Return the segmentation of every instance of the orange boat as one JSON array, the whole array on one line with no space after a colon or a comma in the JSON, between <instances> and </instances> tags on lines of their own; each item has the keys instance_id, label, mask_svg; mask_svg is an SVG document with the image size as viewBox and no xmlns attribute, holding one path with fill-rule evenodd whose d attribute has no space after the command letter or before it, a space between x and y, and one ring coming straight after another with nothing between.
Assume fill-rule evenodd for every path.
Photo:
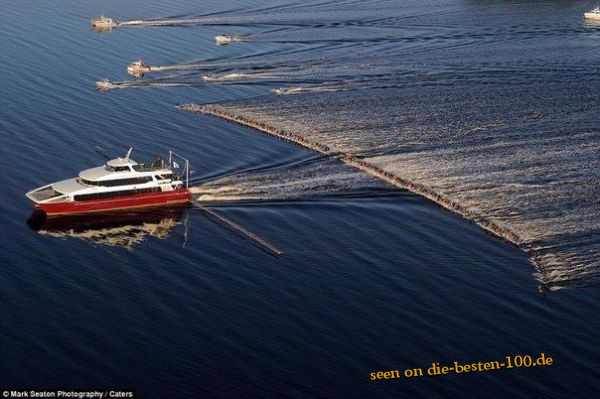
<instances>
[{"instance_id":1,"label":"orange boat","mask_svg":"<svg viewBox=\"0 0 600 399\"><path fill-rule=\"evenodd\" d=\"M128 74L134 76L138 77L144 75L142 74L147 73L151 72L151 67L150 67L145 64L140 60L136 61L135 61L128 65L127 70Z\"/></svg>"},{"instance_id":2,"label":"orange boat","mask_svg":"<svg viewBox=\"0 0 600 399\"><path fill-rule=\"evenodd\" d=\"M91 21L92 26L99 28L106 29L115 27L118 25L117 21L116 21L111 18L107 17L102 13L100 17Z\"/></svg>"}]
</instances>

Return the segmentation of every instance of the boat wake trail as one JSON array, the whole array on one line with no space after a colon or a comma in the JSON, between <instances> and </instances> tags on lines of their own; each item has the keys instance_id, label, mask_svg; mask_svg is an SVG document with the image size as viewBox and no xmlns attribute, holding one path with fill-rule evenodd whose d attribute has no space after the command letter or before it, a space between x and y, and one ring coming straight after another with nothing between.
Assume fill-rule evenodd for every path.
<instances>
[{"instance_id":1,"label":"boat wake trail","mask_svg":"<svg viewBox=\"0 0 600 399\"><path fill-rule=\"evenodd\" d=\"M327 198L352 197L362 196L385 192L386 187L366 173L350 168L331 158L321 158L314 162L288 165L270 170L245 172L228 176L208 182L190 189L196 200L204 203L228 201L244 202L267 201L271 202L297 200L311 200Z\"/></svg>"},{"instance_id":2,"label":"boat wake trail","mask_svg":"<svg viewBox=\"0 0 600 399\"><path fill-rule=\"evenodd\" d=\"M487 231L523 248L538 270L536 274L543 288L549 290L593 284L600 278L598 200L600 162L594 154L600 153L600 141L592 126L584 124L576 129L569 112L541 115L524 106L530 104L529 91L511 92L512 100L522 102L521 112L508 114L501 107L491 109L479 100L483 94L457 98L449 97L444 86L430 86L424 102L422 86L415 85L411 88L343 92L293 96L273 97L221 104L179 106L185 110L209 114L248 126L325 154L336 154L343 162L392 184L413 191L474 222ZM317 168L304 170L298 175L235 176L233 185L229 179L202 186L198 192L203 200L284 199L302 198L337 187L344 191L360 186L361 176ZM442 99L467 112L457 123L453 108L441 103ZM487 85L476 86L488 96L503 95L502 91L495 92ZM570 129L572 133L566 139L561 129ZM581 170L582 164L587 165L585 174Z\"/></svg>"},{"instance_id":3,"label":"boat wake trail","mask_svg":"<svg viewBox=\"0 0 600 399\"><path fill-rule=\"evenodd\" d=\"M203 81L209 83L236 83L239 81L244 81L244 83L265 82L284 82L289 80L288 75L284 72L230 72L232 73L214 74L207 74L202 77Z\"/></svg>"},{"instance_id":4,"label":"boat wake trail","mask_svg":"<svg viewBox=\"0 0 600 399\"><path fill-rule=\"evenodd\" d=\"M339 24L349 27L368 27L376 29L377 27L370 23L371 19L380 17L379 12L385 12L398 6L389 1L387 5L380 5L381 9L374 14L369 6L358 6L341 10L333 5L325 3L317 6L313 4L301 5L295 5L289 9L285 7L273 7L239 10L226 10L202 14L181 15L159 18L127 20L116 23L118 27L149 26L208 25L233 26L276 26L298 28L320 26L325 29L334 27ZM367 21L356 20L356 10L362 7L362 15L366 16ZM294 35L282 39L290 42L294 40ZM262 40L273 40L267 33ZM385 23L389 25L388 29L392 27L389 17Z\"/></svg>"},{"instance_id":5,"label":"boat wake trail","mask_svg":"<svg viewBox=\"0 0 600 399\"><path fill-rule=\"evenodd\" d=\"M524 20L517 23L504 20L503 7L481 6L487 18L450 3L444 10L408 14L394 2L383 0L376 5L358 2L342 10L328 3L284 9L248 10L201 16L203 23L240 28L248 41L280 43L277 58L270 52L258 52L224 62L212 62L205 77L199 72L175 75L161 80L124 86L175 84L244 84L265 85L276 94L228 103L183 106L179 108L220 117L309 148L361 171L358 177L324 163L299 168L280 175L274 171L231 176L195 189L202 200L268 200L291 199L350 192L365 185L361 176L368 174L392 185L412 191L476 223L485 230L522 248L530 258L542 287L549 290L597 284L600 278L600 173L598 119L593 105L599 102L600 82L589 78L597 73L598 55L586 50L586 59L580 56L582 48L594 48L587 28L558 20L549 25ZM262 32L247 32L249 26L263 28ZM575 48L580 49L569 58L563 55ZM549 37L557 44L548 49Z\"/></svg>"},{"instance_id":6,"label":"boat wake trail","mask_svg":"<svg viewBox=\"0 0 600 399\"><path fill-rule=\"evenodd\" d=\"M121 89L139 88L146 87L188 87L197 86L203 84L197 74L175 74L162 77L141 80L123 81L119 81L115 82L107 80L96 82L97 89L101 91L105 91Z\"/></svg>"},{"instance_id":7,"label":"boat wake trail","mask_svg":"<svg viewBox=\"0 0 600 399\"><path fill-rule=\"evenodd\" d=\"M116 24L118 27L135 26L170 26L193 25L200 25L208 23L210 19L200 17L196 18L164 18L160 19L138 20L123 21Z\"/></svg>"},{"instance_id":8,"label":"boat wake trail","mask_svg":"<svg viewBox=\"0 0 600 399\"><path fill-rule=\"evenodd\" d=\"M289 87L283 87L271 90L274 93L278 95L291 95L309 93L315 93L334 92L346 90L351 90L356 88L355 86L351 87L347 85L342 84L330 83L323 83L316 85L295 86Z\"/></svg>"},{"instance_id":9,"label":"boat wake trail","mask_svg":"<svg viewBox=\"0 0 600 399\"><path fill-rule=\"evenodd\" d=\"M343 70L336 66L329 66L321 64L298 66L291 66L284 62L278 66L264 66L259 62L255 63L241 62L237 65L234 61L227 64L220 62L200 62L199 61L163 66L151 66L143 74L148 75L168 71L180 71L185 72L133 81L111 82L106 89L119 89L139 87L166 86L185 86L205 84L245 84L268 85L276 84L295 85L270 90L277 95L308 93L333 92L338 91L381 88L387 88L402 85L399 74L404 75L413 67L409 66L400 72L400 67L374 63L359 65L347 62ZM361 70L362 77L349 79L347 75L349 71L357 72ZM202 71L209 72L202 75Z\"/></svg>"},{"instance_id":10,"label":"boat wake trail","mask_svg":"<svg viewBox=\"0 0 600 399\"><path fill-rule=\"evenodd\" d=\"M179 64L160 66L150 66L150 73L162 72L169 71L197 71L208 70L212 69L210 66L203 63L196 63L198 64L190 63L183 63Z\"/></svg>"}]
</instances>

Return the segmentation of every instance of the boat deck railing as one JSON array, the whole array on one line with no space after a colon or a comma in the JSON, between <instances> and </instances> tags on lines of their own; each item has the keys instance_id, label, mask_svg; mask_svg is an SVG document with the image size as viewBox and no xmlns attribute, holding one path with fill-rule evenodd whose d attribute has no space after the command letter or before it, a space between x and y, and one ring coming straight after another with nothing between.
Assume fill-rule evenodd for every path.
<instances>
[{"instance_id":1,"label":"boat deck railing","mask_svg":"<svg viewBox=\"0 0 600 399\"><path fill-rule=\"evenodd\" d=\"M169 169L169 167L162 158L152 163L141 163L133 166L133 169L138 172L144 172L160 170Z\"/></svg>"}]
</instances>

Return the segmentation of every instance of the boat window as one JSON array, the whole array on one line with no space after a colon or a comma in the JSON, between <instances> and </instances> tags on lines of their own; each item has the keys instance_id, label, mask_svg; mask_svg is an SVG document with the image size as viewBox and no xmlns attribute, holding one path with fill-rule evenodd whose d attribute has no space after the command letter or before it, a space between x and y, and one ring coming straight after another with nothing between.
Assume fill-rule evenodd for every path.
<instances>
[{"instance_id":1,"label":"boat window","mask_svg":"<svg viewBox=\"0 0 600 399\"><path fill-rule=\"evenodd\" d=\"M150 176L143 176L145 177L134 178L122 179L108 180L97 182L100 184L99 185L111 187L114 186L126 185L141 184L152 181L152 177Z\"/></svg>"},{"instance_id":2,"label":"boat window","mask_svg":"<svg viewBox=\"0 0 600 399\"><path fill-rule=\"evenodd\" d=\"M120 166L114 167L107 164L105 166L105 170L113 172L117 172L130 171L129 167L127 166Z\"/></svg>"},{"instance_id":3,"label":"boat window","mask_svg":"<svg viewBox=\"0 0 600 399\"><path fill-rule=\"evenodd\" d=\"M156 175L156 179L159 180L165 180L169 179L171 180L175 180L174 175L175 174L167 174L163 175Z\"/></svg>"},{"instance_id":4,"label":"boat window","mask_svg":"<svg viewBox=\"0 0 600 399\"><path fill-rule=\"evenodd\" d=\"M81 178L82 177L75 178L77 182L83 185L90 185L97 186L99 185L97 181L93 181Z\"/></svg>"},{"instance_id":5,"label":"boat window","mask_svg":"<svg viewBox=\"0 0 600 399\"><path fill-rule=\"evenodd\" d=\"M152 187L148 188L129 190L123 190L119 191L107 192L88 194L75 195L74 198L75 201L85 201L101 199L110 198L120 197L144 193L157 192L161 191L161 187Z\"/></svg>"},{"instance_id":6,"label":"boat window","mask_svg":"<svg viewBox=\"0 0 600 399\"><path fill-rule=\"evenodd\" d=\"M79 178L78 179L79 182L86 185L98 186L111 187L125 185L141 184L146 183L152 181L152 176L146 176L144 177L124 179L119 179L100 181L93 181L85 179Z\"/></svg>"}]
</instances>

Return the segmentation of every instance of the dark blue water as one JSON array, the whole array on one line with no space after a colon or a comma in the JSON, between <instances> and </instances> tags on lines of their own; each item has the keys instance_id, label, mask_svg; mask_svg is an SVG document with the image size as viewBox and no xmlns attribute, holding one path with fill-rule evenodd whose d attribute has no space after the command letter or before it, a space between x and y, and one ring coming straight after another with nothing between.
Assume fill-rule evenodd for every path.
<instances>
[{"instance_id":1,"label":"dark blue water","mask_svg":"<svg viewBox=\"0 0 600 399\"><path fill-rule=\"evenodd\" d=\"M0 4L0 88L0 150L6 185L1 195L0 350L0 386L32 388L133 387L143 398L224 397L508 397L585 397L597 393L599 292L596 288L572 289L541 295L527 253L483 232L479 227L420 198L299 147L217 119L176 111L174 104L252 99L282 85L280 81L141 88L103 93L94 91L94 81L104 77L126 80L125 65L140 56L160 66L195 60L209 60L213 63L274 63L301 57L337 57L352 50L358 37L379 39L393 51L399 44L375 28L360 25L362 8L390 7L390 3L325 3L328 12L294 3L146 2L110 3L9 1ZM26 224L32 210L23 195L28 189L73 175L104 160L92 150L99 145L120 156L132 144L137 158L150 158L171 148L188 156L197 172L193 179L199 187L218 178L242 201L211 201L210 206L282 249L285 255L276 258L208 217L197 208L42 226L38 232ZM441 15L484 15L485 7L506 19L529 12L539 28L545 16L571 18L588 40L597 40L598 30L584 26L579 15L594 5L589 2L454 2L405 5L406 17L442 13L425 19L424 34L405 43L427 42L451 51L448 42L435 35ZM555 359L550 367L370 382L369 372L430 366L432 362L476 362L543 352ZM103 10L118 19L142 19L166 16L215 16L211 25L119 28L107 33L91 32L88 20ZM213 36L221 32L267 35L280 29L283 36L214 47ZM340 25L357 27L361 32L339 37L324 45L321 39ZM287 40L301 26L308 26L316 40ZM464 36L474 20L465 19L454 27ZM319 73L312 83L301 77L301 85L324 81ZM403 29L391 18L390 29ZM314 19L330 21L315 28Z\"/></svg>"}]
</instances>

